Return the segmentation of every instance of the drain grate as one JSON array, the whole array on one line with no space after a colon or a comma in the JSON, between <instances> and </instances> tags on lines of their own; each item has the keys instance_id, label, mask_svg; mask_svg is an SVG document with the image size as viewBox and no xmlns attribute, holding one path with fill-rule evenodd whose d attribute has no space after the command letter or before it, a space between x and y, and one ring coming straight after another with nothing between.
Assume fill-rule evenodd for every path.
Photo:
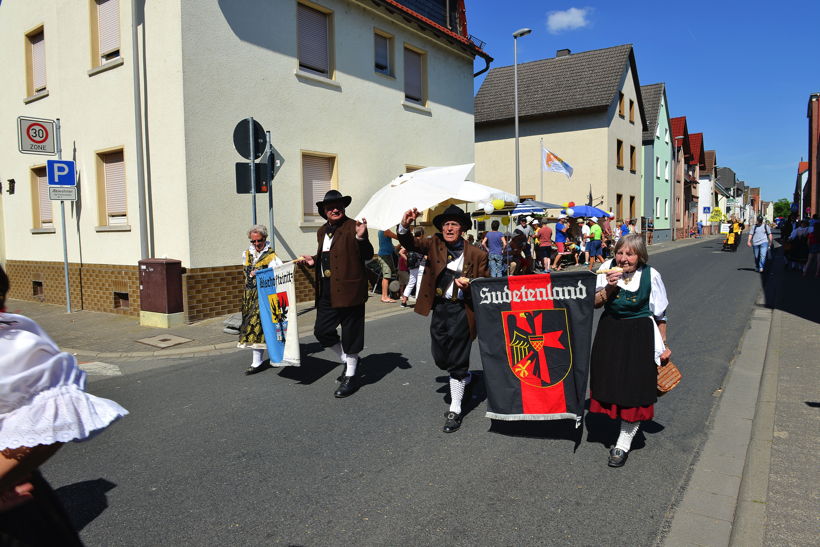
<instances>
[{"instance_id":1,"label":"drain grate","mask_svg":"<svg viewBox=\"0 0 820 547\"><path fill-rule=\"evenodd\" d=\"M167 348L193 341L189 339L173 335L158 335L151 337L137 340L137 342L161 349Z\"/></svg>"}]
</instances>

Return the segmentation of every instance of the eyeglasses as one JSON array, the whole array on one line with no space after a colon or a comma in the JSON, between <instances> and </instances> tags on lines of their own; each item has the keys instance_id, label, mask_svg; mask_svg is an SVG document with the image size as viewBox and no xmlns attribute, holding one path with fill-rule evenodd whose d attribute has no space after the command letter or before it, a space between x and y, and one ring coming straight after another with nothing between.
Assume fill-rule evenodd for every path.
<instances>
[{"instance_id":1,"label":"eyeglasses","mask_svg":"<svg viewBox=\"0 0 820 547\"><path fill-rule=\"evenodd\" d=\"M261 243L265 241L264 239L251 239L250 242L253 243Z\"/></svg>"},{"instance_id":2,"label":"eyeglasses","mask_svg":"<svg viewBox=\"0 0 820 547\"><path fill-rule=\"evenodd\" d=\"M336 204L328 204L324 206L327 213L328 212L336 210L340 211L344 211L344 207L340 205Z\"/></svg>"}]
</instances>

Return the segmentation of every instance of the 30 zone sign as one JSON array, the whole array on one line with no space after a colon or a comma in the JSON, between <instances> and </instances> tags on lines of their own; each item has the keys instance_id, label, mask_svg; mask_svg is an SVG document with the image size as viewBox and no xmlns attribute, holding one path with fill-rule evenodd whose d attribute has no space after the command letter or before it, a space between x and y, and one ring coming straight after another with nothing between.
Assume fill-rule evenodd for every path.
<instances>
[{"instance_id":1,"label":"30 zone sign","mask_svg":"<svg viewBox=\"0 0 820 547\"><path fill-rule=\"evenodd\" d=\"M19 151L23 153L32 154L53 155L56 153L55 124L54 120L24 117L20 116L18 120Z\"/></svg>"}]
</instances>

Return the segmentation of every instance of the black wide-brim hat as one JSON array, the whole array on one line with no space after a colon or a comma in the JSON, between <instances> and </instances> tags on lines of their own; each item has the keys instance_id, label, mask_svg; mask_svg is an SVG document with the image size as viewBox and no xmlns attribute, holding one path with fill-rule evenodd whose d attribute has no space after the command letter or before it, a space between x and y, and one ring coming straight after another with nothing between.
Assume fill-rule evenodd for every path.
<instances>
[{"instance_id":1,"label":"black wide-brim hat","mask_svg":"<svg viewBox=\"0 0 820 547\"><path fill-rule=\"evenodd\" d=\"M332 202L342 202L342 208L347 208L353 199L349 196L344 196L337 190L333 189L326 193L323 200L315 203L319 213L323 218L327 218L324 208L325 204Z\"/></svg>"},{"instance_id":2,"label":"black wide-brim hat","mask_svg":"<svg viewBox=\"0 0 820 547\"><path fill-rule=\"evenodd\" d=\"M440 232L444 223L450 220L458 221L464 231L470 230L471 225L471 219L469 214L465 213L462 209L455 205L450 205L445 211L433 218L433 224Z\"/></svg>"}]
</instances>

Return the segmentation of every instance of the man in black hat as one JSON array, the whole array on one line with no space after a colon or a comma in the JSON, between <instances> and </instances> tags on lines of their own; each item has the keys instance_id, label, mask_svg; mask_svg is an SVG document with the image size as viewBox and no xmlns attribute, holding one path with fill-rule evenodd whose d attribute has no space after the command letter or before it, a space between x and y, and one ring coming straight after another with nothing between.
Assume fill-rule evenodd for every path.
<instances>
[{"instance_id":1,"label":"man in black hat","mask_svg":"<svg viewBox=\"0 0 820 547\"><path fill-rule=\"evenodd\" d=\"M339 379L340 383L334 394L337 398L347 397L355 391L355 374L360 352L364 346L364 317L368 288L365 261L372 259L374 249L368 238L366 218L359 222L346 216L345 209L351 202L351 196L344 196L336 190L329 190L322 201L316 203L320 215L328 221L317 231L318 249L314 256L303 255L302 260L310 266L315 266L316 285L316 315L314 335L322 346L331 349L345 366L345 370ZM341 338L336 331L341 324Z\"/></svg>"},{"instance_id":2,"label":"man in black hat","mask_svg":"<svg viewBox=\"0 0 820 547\"><path fill-rule=\"evenodd\" d=\"M415 237L409 231L410 225L420 214L417 209L407 210L398 229L398 238L403 247L410 251L418 252L428 257L424 275L417 290L417 300L414 308L415 312L425 316L433 309L430 327L432 353L436 365L449 373L451 403L443 429L446 434L458 430L462 420L461 404L466 386L470 383L469 360L472 341L475 337L475 323L469 286L472 279L489 276L487 253L477 247L465 244L462 234L471 227L470 216L453 204L445 210L434 218L433 223L440 232L433 236Z\"/></svg>"}]
</instances>

